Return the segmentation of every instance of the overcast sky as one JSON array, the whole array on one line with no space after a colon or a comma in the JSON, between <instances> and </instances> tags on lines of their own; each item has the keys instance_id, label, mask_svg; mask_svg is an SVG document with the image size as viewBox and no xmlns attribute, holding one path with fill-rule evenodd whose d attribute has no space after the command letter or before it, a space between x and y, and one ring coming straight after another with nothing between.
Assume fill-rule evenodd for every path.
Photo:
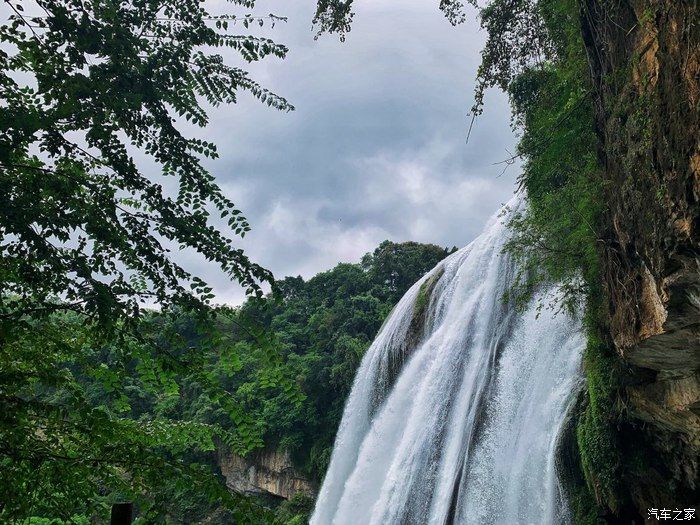
<instances>
[{"instance_id":1,"label":"overcast sky","mask_svg":"<svg viewBox=\"0 0 700 525\"><path fill-rule=\"evenodd\" d=\"M291 0L259 5L256 12L288 16L287 24L278 24L269 35L291 48L286 60L271 59L249 68L257 80L295 104L296 112L278 112L242 95L238 104L216 109L203 135L217 144L221 158L207 164L225 191L243 211L253 228L242 244L252 259L273 271L277 278L295 274L308 278L341 262L355 262L384 240L425 242L462 247L478 234L488 217L512 195L518 167L511 167L501 176L502 166L493 165L513 151L515 138L510 129L507 99L498 92L489 93L485 113L477 121L468 144L466 140L475 74L484 37L475 20L452 28L432 0L356 0L354 27L343 44L333 35L315 41L311 23L314 0ZM240 303L241 289L195 256L180 254L183 263L214 285L219 302Z\"/></svg>"}]
</instances>

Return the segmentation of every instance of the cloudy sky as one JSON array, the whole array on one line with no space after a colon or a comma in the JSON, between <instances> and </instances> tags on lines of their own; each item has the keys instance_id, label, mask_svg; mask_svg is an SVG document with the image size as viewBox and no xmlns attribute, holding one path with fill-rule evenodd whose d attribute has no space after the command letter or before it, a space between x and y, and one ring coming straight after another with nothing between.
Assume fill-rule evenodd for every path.
<instances>
[{"instance_id":1,"label":"cloudy sky","mask_svg":"<svg viewBox=\"0 0 700 525\"><path fill-rule=\"evenodd\" d=\"M484 37L475 20L454 28L445 20L433 0L356 0L354 27L343 44L333 35L315 40L311 24L314 0L292 0L282 3L261 3L255 11L288 16L287 24L278 24L268 35L291 48L286 60L271 59L249 68L256 80L290 100L297 110L290 113L277 112L244 95L236 105L216 109L203 135L217 144L221 156L207 166L247 217L253 229L242 245L253 259L273 271L277 278L295 274L307 278L340 262L354 262L384 240L430 242L449 247L466 245L478 233L489 216L512 195L517 168L512 166L502 175L502 166L494 165L513 151L515 138L509 127L509 111L506 98L498 92L489 93L485 114L477 120L470 141L466 143L475 74ZM196 257L181 253L182 262L213 284L220 302L239 303L242 297L240 289Z\"/></svg>"}]
</instances>

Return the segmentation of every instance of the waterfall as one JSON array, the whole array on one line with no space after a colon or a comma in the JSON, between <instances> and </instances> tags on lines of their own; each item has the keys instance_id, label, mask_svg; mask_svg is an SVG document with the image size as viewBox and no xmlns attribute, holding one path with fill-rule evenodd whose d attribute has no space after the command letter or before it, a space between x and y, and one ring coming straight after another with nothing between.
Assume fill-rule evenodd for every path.
<instances>
[{"instance_id":1,"label":"waterfall","mask_svg":"<svg viewBox=\"0 0 700 525\"><path fill-rule=\"evenodd\" d=\"M579 320L540 306L556 296L556 288L541 290L525 308L517 311L502 299L517 270L511 258L502 251L509 234L507 218L524 205L516 198L490 220L483 233L467 246L448 257L412 287L399 302L364 357L346 405L329 466L310 523L314 525L343 525L550 524L568 523L569 517L555 467L557 438L580 383L581 352L585 342Z\"/></svg>"}]
</instances>

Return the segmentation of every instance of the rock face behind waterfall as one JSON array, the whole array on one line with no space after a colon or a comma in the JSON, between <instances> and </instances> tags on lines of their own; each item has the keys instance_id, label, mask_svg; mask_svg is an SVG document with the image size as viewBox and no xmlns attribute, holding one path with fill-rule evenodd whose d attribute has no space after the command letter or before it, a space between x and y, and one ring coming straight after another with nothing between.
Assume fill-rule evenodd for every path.
<instances>
[{"instance_id":1,"label":"rock face behind waterfall","mask_svg":"<svg viewBox=\"0 0 700 525\"><path fill-rule=\"evenodd\" d=\"M574 403L580 382L580 358L584 342L578 320L539 307L555 298L556 290L544 290L521 312L502 300L516 270L512 261L501 252L508 235L507 212L493 218L482 235L465 248L447 258L409 290L396 307L363 359L345 409L328 470L310 524L424 525L504 523L567 523L569 515L557 474L556 456L561 428ZM519 200L512 200L507 209L518 209Z\"/></svg>"}]
</instances>

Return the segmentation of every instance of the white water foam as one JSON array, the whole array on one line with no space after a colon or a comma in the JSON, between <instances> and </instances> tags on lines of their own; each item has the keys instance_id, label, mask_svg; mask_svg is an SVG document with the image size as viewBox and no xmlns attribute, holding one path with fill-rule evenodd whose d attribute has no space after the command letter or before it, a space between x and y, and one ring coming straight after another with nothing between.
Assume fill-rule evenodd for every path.
<instances>
[{"instance_id":1,"label":"white water foam","mask_svg":"<svg viewBox=\"0 0 700 525\"><path fill-rule=\"evenodd\" d=\"M555 469L555 448L560 428L580 383L581 351L585 342L578 319L538 308L545 296L557 293L556 289L544 290L521 312L501 300L516 272L513 261L501 251L508 238L507 217L523 205L515 198L487 224L485 231L466 247L448 257L410 289L395 308L362 361L347 402L330 463L310 525L335 525L556 524L570 521ZM415 320L422 288L432 288L417 335Z\"/></svg>"}]
</instances>

